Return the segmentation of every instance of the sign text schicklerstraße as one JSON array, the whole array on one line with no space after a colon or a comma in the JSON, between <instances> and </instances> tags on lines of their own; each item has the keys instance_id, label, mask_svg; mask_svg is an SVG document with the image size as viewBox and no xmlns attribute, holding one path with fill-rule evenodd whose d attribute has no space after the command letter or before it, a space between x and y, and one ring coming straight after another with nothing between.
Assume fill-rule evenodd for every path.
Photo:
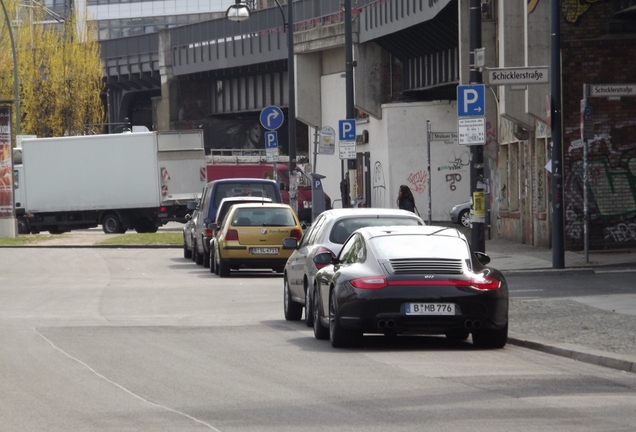
<instances>
[{"instance_id":1,"label":"sign text schicklerstra\u00dfe","mask_svg":"<svg viewBox=\"0 0 636 432\"><path fill-rule=\"evenodd\" d=\"M501 68L488 68L487 73L488 85L516 85L539 84L544 84L549 82L549 66L540 66L538 67Z\"/></svg>"}]
</instances>

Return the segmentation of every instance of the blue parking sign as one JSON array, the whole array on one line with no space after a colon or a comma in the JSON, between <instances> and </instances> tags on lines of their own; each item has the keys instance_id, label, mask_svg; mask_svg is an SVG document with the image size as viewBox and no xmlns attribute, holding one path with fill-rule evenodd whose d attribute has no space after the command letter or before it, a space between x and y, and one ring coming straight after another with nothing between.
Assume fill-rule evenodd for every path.
<instances>
[{"instance_id":1,"label":"blue parking sign","mask_svg":"<svg viewBox=\"0 0 636 432\"><path fill-rule=\"evenodd\" d=\"M346 119L344 120L339 120L339 141L356 141L356 123L355 119Z\"/></svg>"},{"instance_id":2,"label":"blue parking sign","mask_svg":"<svg viewBox=\"0 0 636 432\"><path fill-rule=\"evenodd\" d=\"M278 148L278 144L277 133L276 131L266 131L264 135L265 141L265 145L266 149L273 149Z\"/></svg>"},{"instance_id":3,"label":"blue parking sign","mask_svg":"<svg viewBox=\"0 0 636 432\"><path fill-rule=\"evenodd\" d=\"M457 102L458 116L460 117L475 116L485 116L485 84L476 84L474 85L461 85L457 86Z\"/></svg>"}]
</instances>

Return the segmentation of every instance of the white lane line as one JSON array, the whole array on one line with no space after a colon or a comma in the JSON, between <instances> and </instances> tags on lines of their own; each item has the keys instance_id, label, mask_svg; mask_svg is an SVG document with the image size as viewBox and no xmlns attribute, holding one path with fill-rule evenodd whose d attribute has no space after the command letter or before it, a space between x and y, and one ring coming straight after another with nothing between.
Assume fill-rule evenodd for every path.
<instances>
[{"instance_id":1,"label":"white lane line","mask_svg":"<svg viewBox=\"0 0 636 432\"><path fill-rule=\"evenodd\" d=\"M203 425L216 432L223 432L207 423L188 414L163 405L155 403L144 398L129 390L123 386L109 379L95 370L90 366L84 362L76 358L58 347L35 328L34 329L37 333L56 350L83 366L99 378L122 390L126 393L143 402L150 405L182 416L202 425Z\"/></svg>"},{"instance_id":2,"label":"white lane line","mask_svg":"<svg viewBox=\"0 0 636 432\"><path fill-rule=\"evenodd\" d=\"M607 269L605 270L601 269L595 270L595 273L598 274L619 273L629 273L636 272L636 269L630 269Z\"/></svg>"}]
</instances>

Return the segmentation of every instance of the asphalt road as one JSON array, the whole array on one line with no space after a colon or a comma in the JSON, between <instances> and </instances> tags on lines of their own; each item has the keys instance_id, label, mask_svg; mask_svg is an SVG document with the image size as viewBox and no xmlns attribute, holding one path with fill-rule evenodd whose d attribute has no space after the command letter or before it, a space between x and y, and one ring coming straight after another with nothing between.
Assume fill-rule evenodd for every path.
<instances>
[{"instance_id":1,"label":"asphalt road","mask_svg":"<svg viewBox=\"0 0 636 432\"><path fill-rule=\"evenodd\" d=\"M298 431L578 431L636 431L636 375L579 362L510 345L502 350L477 350L469 342L453 344L436 337L385 338L368 336L361 348L335 351L327 342L314 340L312 332L302 323L283 320L281 275L247 272L222 280L182 257L180 249L66 249L20 248L0 250L0 431Z\"/></svg>"}]
</instances>

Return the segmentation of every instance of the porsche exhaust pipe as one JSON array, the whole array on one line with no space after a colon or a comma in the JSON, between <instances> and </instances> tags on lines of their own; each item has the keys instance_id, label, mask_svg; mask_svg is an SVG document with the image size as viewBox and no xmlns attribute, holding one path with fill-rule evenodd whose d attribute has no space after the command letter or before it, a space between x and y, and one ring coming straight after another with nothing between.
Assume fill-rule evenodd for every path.
<instances>
[{"instance_id":1,"label":"porsche exhaust pipe","mask_svg":"<svg viewBox=\"0 0 636 432\"><path fill-rule=\"evenodd\" d=\"M395 325L395 321L391 319L386 320L382 319L380 319L381 320L378 320L376 326L377 324L378 329L385 331L389 331L394 329Z\"/></svg>"},{"instance_id":2,"label":"porsche exhaust pipe","mask_svg":"<svg viewBox=\"0 0 636 432\"><path fill-rule=\"evenodd\" d=\"M477 329L481 328L482 324L480 320L466 320L464 323L465 330L466 329Z\"/></svg>"}]
</instances>

